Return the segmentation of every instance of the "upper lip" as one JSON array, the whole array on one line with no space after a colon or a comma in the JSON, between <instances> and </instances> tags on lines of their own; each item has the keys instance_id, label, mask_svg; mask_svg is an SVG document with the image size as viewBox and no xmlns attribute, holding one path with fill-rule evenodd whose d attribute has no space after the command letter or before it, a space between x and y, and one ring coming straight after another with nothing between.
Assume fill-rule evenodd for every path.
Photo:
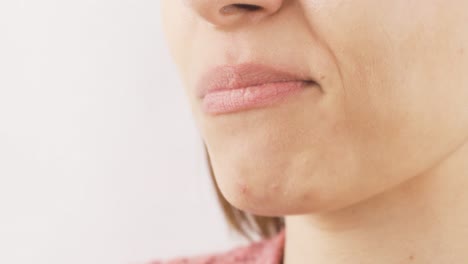
<instances>
[{"instance_id":1,"label":"upper lip","mask_svg":"<svg viewBox=\"0 0 468 264\"><path fill-rule=\"evenodd\" d=\"M228 65L222 65L213 68L202 75L196 87L198 97L203 98L207 93L223 90L237 89L261 85L263 84L279 82L299 82L315 82L304 74L293 73L280 69L265 65L252 63L244 63L246 64Z\"/></svg>"}]
</instances>

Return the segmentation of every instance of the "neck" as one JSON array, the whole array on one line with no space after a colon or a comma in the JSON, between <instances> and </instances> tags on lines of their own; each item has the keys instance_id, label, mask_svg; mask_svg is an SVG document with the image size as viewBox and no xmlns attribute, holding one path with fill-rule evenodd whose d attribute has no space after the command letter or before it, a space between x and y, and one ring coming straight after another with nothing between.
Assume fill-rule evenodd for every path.
<instances>
[{"instance_id":1,"label":"neck","mask_svg":"<svg viewBox=\"0 0 468 264\"><path fill-rule=\"evenodd\" d=\"M364 264L379 263L383 264L398 263L426 264L447 263L466 263L468 259L468 182L468 144L464 145L431 170L372 198L346 208L327 213L286 217L285 264L317 263L324 264Z\"/></svg>"}]
</instances>

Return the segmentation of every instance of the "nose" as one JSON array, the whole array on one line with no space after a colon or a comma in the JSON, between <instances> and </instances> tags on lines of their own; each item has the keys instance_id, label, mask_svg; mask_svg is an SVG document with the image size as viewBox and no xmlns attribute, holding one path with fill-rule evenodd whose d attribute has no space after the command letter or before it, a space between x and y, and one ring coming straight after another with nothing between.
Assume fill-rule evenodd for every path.
<instances>
[{"instance_id":1,"label":"nose","mask_svg":"<svg viewBox=\"0 0 468 264\"><path fill-rule=\"evenodd\" d=\"M285 0L185 0L194 11L207 21L217 26L231 26L247 20L254 21L258 21L274 14L279 11Z\"/></svg>"}]
</instances>

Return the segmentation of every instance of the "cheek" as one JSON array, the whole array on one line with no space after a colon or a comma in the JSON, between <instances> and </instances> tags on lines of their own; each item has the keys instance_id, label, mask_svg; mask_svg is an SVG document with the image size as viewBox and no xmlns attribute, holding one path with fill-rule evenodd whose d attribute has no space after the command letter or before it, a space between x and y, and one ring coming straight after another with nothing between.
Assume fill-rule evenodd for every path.
<instances>
[{"instance_id":1,"label":"cheek","mask_svg":"<svg viewBox=\"0 0 468 264\"><path fill-rule=\"evenodd\" d=\"M361 157L365 165L362 175L367 175L370 184L387 188L421 173L441 160L458 146L468 134L468 118L466 109L467 88L467 81L460 69L466 69L466 63L461 60L459 52L462 41L459 32L461 23L446 17L447 10L438 10L434 8L436 1L429 1L423 8L417 9L409 6L407 11L401 9L398 2L388 10L399 11L398 20L378 11L370 23L369 17L347 21L354 29L348 27L344 24L341 32L353 32L352 35L340 33L332 34L333 46L342 75L346 114L351 125ZM375 178L370 175L380 175Z\"/></svg>"},{"instance_id":2,"label":"cheek","mask_svg":"<svg viewBox=\"0 0 468 264\"><path fill-rule=\"evenodd\" d=\"M319 10L314 10L314 5L307 10L309 22L320 40L324 42L334 54L341 76L341 87L330 87L339 90L339 96L343 98L343 112L354 144L356 163L348 162L357 166L354 170L341 170L341 175L333 179L344 179L346 189L332 188L328 185L321 197L328 196L338 205L365 198L389 188L421 173L441 160L458 146L468 134L468 116L466 112L466 101L462 98L468 98L467 83L461 69L467 68L460 58L461 42L460 35L467 35L466 30L457 34L463 24L447 18L443 11L436 9L437 1L429 1L423 8L413 1L412 6L406 1L394 1L385 3L362 1L352 4L333 5L338 1L330 1L330 3L321 5ZM347 164L343 162L338 165L342 166Z\"/></svg>"}]
</instances>

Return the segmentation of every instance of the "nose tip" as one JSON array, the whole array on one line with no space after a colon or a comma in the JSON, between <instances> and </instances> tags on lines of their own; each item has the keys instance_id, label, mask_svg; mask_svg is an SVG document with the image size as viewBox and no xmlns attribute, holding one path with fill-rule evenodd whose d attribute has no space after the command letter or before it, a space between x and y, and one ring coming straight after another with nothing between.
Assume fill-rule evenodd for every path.
<instances>
[{"instance_id":1,"label":"nose tip","mask_svg":"<svg viewBox=\"0 0 468 264\"><path fill-rule=\"evenodd\" d=\"M231 26L246 19L251 20L260 20L277 12L281 7L284 1L285 0L186 0L191 8L202 18L212 24L219 26Z\"/></svg>"}]
</instances>

